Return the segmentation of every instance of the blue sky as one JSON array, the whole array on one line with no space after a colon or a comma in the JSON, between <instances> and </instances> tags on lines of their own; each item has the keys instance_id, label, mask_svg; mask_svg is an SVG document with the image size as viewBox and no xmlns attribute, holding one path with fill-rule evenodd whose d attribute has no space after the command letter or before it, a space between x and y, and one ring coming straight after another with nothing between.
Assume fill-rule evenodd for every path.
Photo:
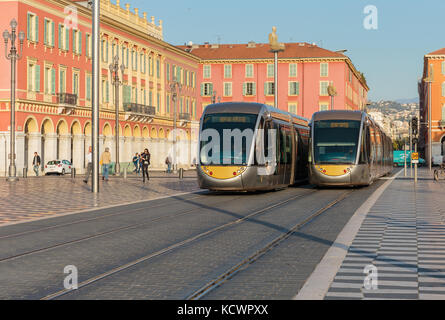
<instances>
[{"instance_id":1,"label":"blue sky","mask_svg":"<svg viewBox=\"0 0 445 320\"><path fill-rule=\"evenodd\" d=\"M409 98L417 97L417 82L422 72L424 54L445 47L445 0L368 0L313 0L309 1L295 0L291 1L283 0L270 1L256 0L227 0L221 1L197 0L181 1L177 0L163 1L129 0L132 10L136 7L156 18L156 22L162 18L164 25L164 40L173 44L183 44L189 41L201 44L207 41L211 43L245 43L249 41L266 42L272 26L276 26L280 42L314 42L318 45L331 50L348 49L346 53L360 71L364 73L371 89L369 95L371 100ZM363 26L363 21L367 15L363 11L366 5L374 5L378 10L378 30L366 30Z\"/></svg>"}]
</instances>

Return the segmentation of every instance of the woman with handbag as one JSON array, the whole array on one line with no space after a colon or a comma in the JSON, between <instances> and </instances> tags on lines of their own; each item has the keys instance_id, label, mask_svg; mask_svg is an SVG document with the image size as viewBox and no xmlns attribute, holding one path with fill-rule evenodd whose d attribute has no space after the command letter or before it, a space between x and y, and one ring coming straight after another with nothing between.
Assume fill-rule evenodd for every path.
<instances>
[{"instance_id":1,"label":"woman with handbag","mask_svg":"<svg viewBox=\"0 0 445 320\"><path fill-rule=\"evenodd\" d=\"M147 181L149 180L148 167L150 164L150 158L151 156L147 148L143 151L145 152L141 154L142 164L142 169L143 183L145 183L145 176L147 176Z\"/></svg>"}]
</instances>

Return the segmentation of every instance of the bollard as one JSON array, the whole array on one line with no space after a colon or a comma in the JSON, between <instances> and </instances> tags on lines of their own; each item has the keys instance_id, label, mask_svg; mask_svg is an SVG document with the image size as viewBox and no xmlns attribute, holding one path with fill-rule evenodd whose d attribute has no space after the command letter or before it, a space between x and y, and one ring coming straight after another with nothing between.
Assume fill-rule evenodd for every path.
<instances>
[{"instance_id":1,"label":"bollard","mask_svg":"<svg viewBox=\"0 0 445 320\"><path fill-rule=\"evenodd\" d=\"M28 168L23 168L23 178L27 178L27 174Z\"/></svg>"},{"instance_id":2,"label":"bollard","mask_svg":"<svg viewBox=\"0 0 445 320\"><path fill-rule=\"evenodd\" d=\"M123 178L126 179L127 179L127 167L124 167L123 172Z\"/></svg>"},{"instance_id":3,"label":"bollard","mask_svg":"<svg viewBox=\"0 0 445 320\"><path fill-rule=\"evenodd\" d=\"M75 168L71 168L71 178L74 179L75 179L76 173L76 169Z\"/></svg>"},{"instance_id":4,"label":"bollard","mask_svg":"<svg viewBox=\"0 0 445 320\"><path fill-rule=\"evenodd\" d=\"M179 179L183 179L183 174L184 170L185 169L181 168L179 170Z\"/></svg>"}]
</instances>

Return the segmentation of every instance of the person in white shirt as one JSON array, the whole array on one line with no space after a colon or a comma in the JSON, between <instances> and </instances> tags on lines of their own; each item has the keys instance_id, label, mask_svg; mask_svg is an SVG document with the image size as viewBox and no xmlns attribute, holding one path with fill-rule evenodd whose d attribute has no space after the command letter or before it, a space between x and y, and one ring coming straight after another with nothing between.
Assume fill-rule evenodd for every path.
<instances>
[{"instance_id":1,"label":"person in white shirt","mask_svg":"<svg viewBox=\"0 0 445 320\"><path fill-rule=\"evenodd\" d=\"M88 152L87 156L86 154L87 166L87 173L85 179L83 181L86 183L88 183L88 180L90 175L92 171L92 148L90 145Z\"/></svg>"}]
</instances>

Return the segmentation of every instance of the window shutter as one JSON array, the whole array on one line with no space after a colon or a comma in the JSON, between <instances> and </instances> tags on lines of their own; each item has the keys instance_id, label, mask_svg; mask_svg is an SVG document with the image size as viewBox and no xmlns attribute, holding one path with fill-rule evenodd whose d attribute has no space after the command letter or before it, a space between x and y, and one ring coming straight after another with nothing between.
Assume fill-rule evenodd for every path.
<instances>
[{"instance_id":1,"label":"window shutter","mask_svg":"<svg viewBox=\"0 0 445 320\"><path fill-rule=\"evenodd\" d=\"M267 86L268 83L266 81L264 84L264 95L268 95Z\"/></svg>"},{"instance_id":2,"label":"window shutter","mask_svg":"<svg viewBox=\"0 0 445 320\"><path fill-rule=\"evenodd\" d=\"M63 49L62 46L62 26L63 25L59 24L58 29L58 45L59 49Z\"/></svg>"},{"instance_id":3,"label":"window shutter","mask_svg":"<svg viewBox=\"0 0 445 320\"><path fill-rule=\"evenodd\" d=\"M204 96L204 85L205 84L201 83L201 96Z\"/></svg>"},{"instance_id":4,"label":"window shutter","mask_svg":"<svg viewBox=\"0 0 445 320\"><path fill-rule=\"evenodd\" d=\"M28 65L28 91L31 91L32 87L32 69L30 65Z\"/></svg>"},{"instance_id":5,"label":"window shutter","mask_svg":"<svg viewBox=\"0 0 445 320\"><path fill-rule=\"evenodd\" d=\"M45 18L44 23L44 44L46 45L50 44L48 42L48 34L47 25L47 21Z\"/></svg>"},{"instance_id":6,"label":"window shutter","mask_svg":"<svg viewBox=\"0 0 445 320\"><path fill-rule=\"evenodd\" d=\"M51 94L55 95L55 90L56 84L55 86L56 76L55 69L51 69Z\"/></svg>"},{"instance_id":7,"label":"window shutter","mask_svg":"<svg viewBox=\"0 0 445 320\"><path fill-rule=\"evenodd\" d=\"M89 76L87 76L87 100L91 100L91 77Z\"/></svg>"},{"instance_id":8,"label":"window shutter","mask_svg":"<svg viewBox=\"0 0 445 320\"><path fill-rule=\"evenodd\" d=\"M39 20L37 15L35 18L35 41L38 42L39 40L39 24L38 22Z\"/></svg>"},{"instance_id":9,"label":"window shutter","mask_svg":"<svg viewBox=\"0 0 445 320\"><path fill-rule=\"evenodd\" d=\"M246 87L247 85L244 81L243 86L243 96L246 96L247 91L246 93Z\"/></svg>"},{"instance_id":10,"label":"window shutter","mask_svg":"<svg viewBox=\"0 0 445 320\"><path fill-rule=\"evenodd\" d=\"M52 29L51 36L51 45L54 46L55 44L55 25L53 21L51 23L51 31Z\"/></svg>"},{"instance_id":11,"label":"window shutter","mask_svg":"<svg viewBox=\"0 0 445 320\"><path fill-rule=\"evenodd\" d=\"M27 15L27 39L30 40L31 40L31 15L29 12Z\"/></svg>"},{"instance_id":12,"label":"window shutter","mask_svg":"<svg viewBox=\"0 0 445 320\"><path fill-rule=\"evenodd\" d=\"M252 83L252 93L255 97L256 93L256 83Z\"/></svg>"},{"instance_id":13,"label":"window shutter","mask_svg":"<svg viewBox=\"0 0 445 320\"><path fill-rule=\"evenodd\" d=\"M77 47L76 40L76 33L74 29L72 31L72 36L73 42L72 40L73 46L72 44L73 53L77 53L77 50L76 45Z\"/></svg>"},{"instance_id":14,"label":"window shutter","mask_svg":"<svg viewBox=\"0 0 445 320\"><path fill-rule=\"evenodd\" d=\"M299 95L299 82L296 82L296 95Z\"/></svg>"},{"instance_id":15,"label":"window shutter","mask_svg":"<svg viewBox=\"0 0 445 320\"><path fill-rule=\"evenodd\" d=\"M106 81L106 102L109 102L109 83L110 82Z\"/></svg>"},{"instance_id":16,"label":"window shutter","mask_svg":"<svg viewBox=\"0 0 445 320\"><path fill-rule=\"evenodd\" d=\"M65 49L67 51L69 51L69 34L70 30L65 29L65 40L66 38Z\"/></svg>"},{"instance_id":17,"label":"window shutter","mask_svg":"<svg viewBox=\"0 0 445 320\"><path fill-rule=\"evenodd\" d=\"M209 85L210 91L210 95L214 94L213 93L213 85L211 82Z\"/></svg>"},{"instance_id":18,"label":"window shutter","mask_svg":"<svg viewBox=\"0 0 445 320\"><path fill-rule=\"evenodd\" d=\"M35 67L35 90L36 92L40 92L40 67L41 66L37 65Z\"/></svg>"},{"instance_id":19,"label":"window shutter","mask_svg":"<svg viewBox=\"0 0 445 320\"><path fill-rule=\"evenodd\" d=\"M79 31L78 47L78 50L79 54L82 54L82 33L83 32Z\"/></svg>"}]
</instances>

